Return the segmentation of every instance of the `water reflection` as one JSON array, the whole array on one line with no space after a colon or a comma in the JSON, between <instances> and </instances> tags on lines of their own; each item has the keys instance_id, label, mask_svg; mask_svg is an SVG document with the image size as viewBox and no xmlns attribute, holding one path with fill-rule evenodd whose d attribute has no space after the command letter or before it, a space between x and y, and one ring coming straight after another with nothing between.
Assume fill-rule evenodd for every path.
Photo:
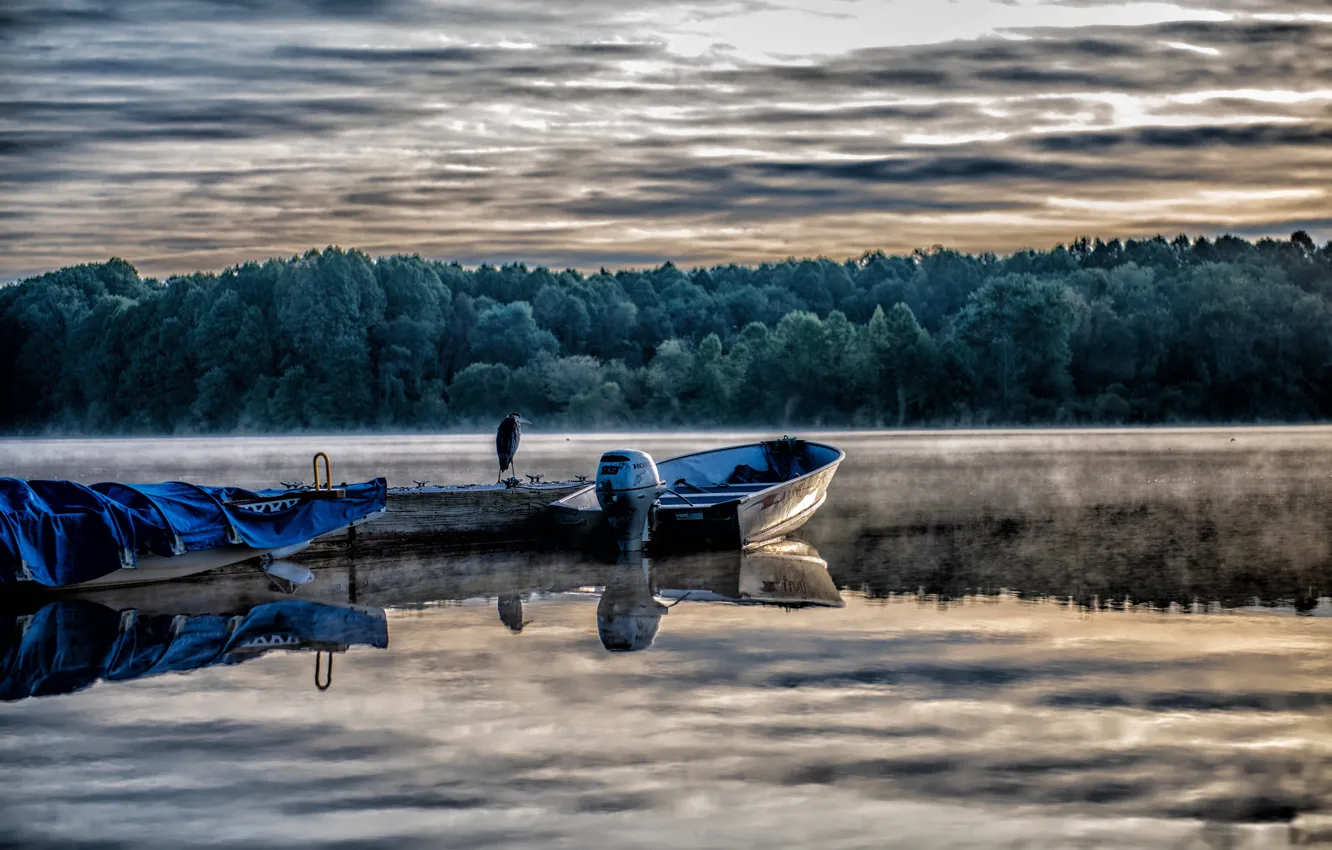
<instances>
[{"instance_id":1,"label":"water reflection","mask_svg":"<svg viewBox=\"0 0 1332 850\"><path fill-rule=\"evenodd\" d=\"M798 539L787 539L749 551L696 553L657 562L662 595L685 601L715 601L735 603L772 605L787 608L822 607L840 608L845 604L829 572L829 564L811 543Z\"/></svg>"},{"instance_id":2,"label":"water reflection","mask_svg":"<svg viewBox=\"0 0 1332 850\"><path fill-rule=\"evenodd\" d=\"M670 607L658 598L674 599L674 603L701 602L772 605L785 608L820 607L844 607L844 603L827 570L827 564L812 545L798 540L787 540L744 552L706 552L660 560L654 570L654 561L635 552L621 555L600 598L597 611L598 631L603 647L613 652L642 650L651 646Z\"/></svg>"},{"instance_id":3,"label":"water reflection","mask_svg":"<svg viewBox=\"0 0 1332 850\"><path fill-rule=\"evenodd\" d=\"M650 560L637 556L628 556L611 574L597 605L597 626L599 638L606 649L615 652L643 650L651 646L657 634L662 617L667 613L667 606L657 600L652 590Z\"/></svg>"},{"instance_id":4,"label":"water reflection","mask_svg":"<svg viewBox=\"0 0 1332 850\"><path fill-rule=\"evenodd\" d=\"M498 614L500 621L513 632L520 633L527 623L524 619L524 611L522 594L509 593L500 595L497 602Z\"/></svg>"},{"instance_id":5,"label":"water reflection","mask_svg":"<svg viewBox=\"0 0 1332 850\"><path fill-rule=\"evenodd\" d=\"M0 700L15 701L31 697L73 693L100 681L119 682L249 661L274 650L340 653L355 645L385 648L388 642L386 614L381 609L292 599L265 603L239 613L189 615L120 610L85 599L69 598L48 603L34 613L12 617L8 623L0 622ZM316 659L316 683L327 689L332 662L330 657L323 679Z\"/></svg>"},{"instance_id":6,"label":"water reflection","mask_svg":"<svg viewBox=\"0 0 1332 850\"><path fill-rule=\"evenodd\" d=\"M311 693L309 664L287 652L213 676L159 677L138 687L99 687L73 699L0 707L11 741L0 740L0 792L15 811L50 810L50 819L12 818L23 844L116 836L118 846L184 846L201 827L236 846L319 846L434 846L444 834L454 846L597 845L671 846L682 835L694 846L870 846L888 823L908 846L1246 846L1245 842L1317 834L1331 808L1332 623L1265 616L1177 617L1132 610L1108 612L1023 602L1011 595L957 597L943 610L909 596L836 591L821 549L790 540L776 550L606 562L560 552L474 552L325 564L300 592L309 604L360 603L390 609L393 649L339 658L338 700ZM237 575L134 595L96 594L99 616L136 606L140 614L255 610L273 600L263 577Z\"/></svg>"},{"instance_id":7,"label":"water reflection","mask_svg":"<svg viewBox=\"0 0 1332 850\"><path fill-rule=\"evenodd\" d=\"M820 553L807 542L787 540L747 552L702 552L654 560L633 552L608 562L577 553L486 550L440 555L426 553L334 561L315 565L316 581L298 590L304 599L285 598L269 577L245 569L184 583L90 590L41 606L43 595L25 597L32 612L16 616L0 647L0 668L6 699L77 691L97 681L120 681L163 673L239 663L276 648L344 652L350 645L387 646L384 608L456 603L479 598L495 598L499 623L516 635L531 624L527 603L534 597L577 591L599 595L595 621L602 646L613 653L651 648L669 606L684 602L771 605L787 608L844 606Z\"/></svg>"},{"instance_id":8,"label":"water reflection","mask_svg":"<svg viewBox=\"0 0 1332 850\"><path fill-rule=\"evenodd\" d=\"M791 609L810 606L841 607L845 604L829 575L827 565L812 545L798 540L787 540L744 552L701 552L658 559L644 557L642 553L618 553L614 562L570 559L557 553L547 553L563 563L561 567L518 593L511 590L496 593L498 620L513 633L521 633L526 625L524 602L534 593L545 594L574 589L590 590L599 596L596 615L598 636L605 649L614 652L636 651L650 648L671 605L686 602L701 602L773 605ZM438 564L437 577L448 573L450 561ZM379 568L359 567L367 575L392 566L386 564ZM512 559L516 553L492 553L496 559ZM466 596L443 597L433 601L460 601ZM484 588L470 587L472 593ZM495 570L497 580L503 572Z\"/></svg>"},{"instance_id":9,"label":"water reflection","mask_svg":"<svg viewBox=\"0 0 1332 850\"><path fill-rule=\"evenodd\" d=\"M233 847L563 846L862 847L891 843L914 847L1254 847L1332 843L1332 619L1332 494L1327 431L1176 434L855 435L826 438L852 452L818 516L805 530L814 548L765 561L763 553L660 558L628 565L568 551L394 552L312 565L317 577L298 599L388 608L393 648L339 656L334 700L313 692L308 655L273 652L257 663L88 690L72 698L0 704L0 833L17 846L185 847L205 836ZM264 575L231 574L153 591L104 590L85 598L109 609L192 616L247 611L276 600ZM355 439L334 446L335 458L377 474L388 455L406 477L428 467L436 480L469 480L468 453L493 458L481 441ZM606 651L598 626L599 609L623 610L651 600L666 607L646 652ZM605 438L534 439L533 451L580 473ZM308 458L305 442L277 440L268 455L234 453L262 484L282 453ZM739 440L720 434L643 439L661 457ZM131 472L145 469L146 443L94 447ZM58 446L62 477L117 478L88 472L79 446ZM170 444L182 463L216 471L208 451ZM153 461L153 478L204 477ZM1255 598L1293 616L1248 615Z\"/></svg>"},{"instance_id":10,"label":"water reflection","mask_svg":"<svg viewBox=\"0 0 1332 850\"><path fill-rule=\"evenodd\" d=\"M1062 599L1090 609L1145 605L1188 612L1213 602L1226 610L1258 604L1287 606L1310 613L1332 589L1332 505L1305 506L1298 512L1258 493L1241 498L1203 500L1195 503L1152 501L1045 508L1029 513L1017 509L989 510L974 516L923 521L913 516L892 520L880 516L851 519L835 527L836 535L819 535L818 545L828 553L839 585L860 590L875 598L910 592L943 600L1010 591L1026 597Z\"/></svg>"}]
</instances>

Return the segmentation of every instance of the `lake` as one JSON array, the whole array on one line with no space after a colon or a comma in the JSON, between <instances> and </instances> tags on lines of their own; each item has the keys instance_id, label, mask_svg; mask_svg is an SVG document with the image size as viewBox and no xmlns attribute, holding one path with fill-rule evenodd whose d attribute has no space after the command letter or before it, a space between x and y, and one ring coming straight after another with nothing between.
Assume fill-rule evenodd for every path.
<instances>
[{"instance_id":1,"label":"lake","mask_svg":"<svg viewBox=\"0 0 1332 850\"><path fill-rule=\"evenodd\" d=\"M1332 428L803 434L848 451L820 514L784 550L605 561L577 552L533 549L422 553L331 565L291 597L258 575L91 594L50 604L9 604L0 622L0 845L130 847L508 847L1264 847L1332 843ZM0 471L8 475L96 480L184 480L257 486L309 479L313 451L331 454L335 480L486 482L495 471L491 436L0 441ZM552 479L591 473L601 451L626 445L664 457L759 436L750 434L552 435L525 433L517 467ZM607 651L604 616L613 609L649 623L636 652ZM773 591L769 605L729 603L747 583Z\"/></svg>"}]
</instances>

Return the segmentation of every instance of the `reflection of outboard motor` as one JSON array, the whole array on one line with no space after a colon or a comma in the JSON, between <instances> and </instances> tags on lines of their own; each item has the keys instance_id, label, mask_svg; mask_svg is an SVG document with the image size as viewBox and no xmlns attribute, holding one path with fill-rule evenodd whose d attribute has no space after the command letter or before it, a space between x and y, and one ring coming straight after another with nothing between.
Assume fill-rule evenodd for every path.
<instances>
[{"instance_id":1,"label":"reflection of outboard motor","mask_svg":"<svg viewBox=\"0 0 1332 850\"><path fill-rule=\"evenodd\" d=\"M596 493L599 504L615 535L621 551L636 551L642 549L645 538L651 535L650 521L653 517L653 506L666 487L650 454L635 450L615 450L605 453L601 458L596 479Z\"/></svg>"},{"instance_id":2,"label":"reflection of outboard motor","mask_svg":"<svg viewBox=\"0 0 1332 850\"><path fill-rule=\"evenodd\" d=\"M659 630L661 617L667 613L667 607L654 598L650 581L650 562L639 555L623 555L608 579L606 586L597 608L598 635L605 649L612 652L631 652L650 648Z\"/></svg>"}]
</instances>

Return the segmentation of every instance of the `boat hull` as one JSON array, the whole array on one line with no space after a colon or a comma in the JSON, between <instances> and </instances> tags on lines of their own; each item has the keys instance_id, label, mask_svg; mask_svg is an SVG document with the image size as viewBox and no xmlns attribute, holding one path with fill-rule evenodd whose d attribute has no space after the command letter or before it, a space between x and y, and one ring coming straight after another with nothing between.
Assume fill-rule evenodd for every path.
<instances>
[{"instance_id":1,"label":"boat hull","mask_svg":"<svg viewBox=\"0 0 1332 850\"><path fill-rule=\"evenodd\" d=\"M826 501L827 491L840 464L839 460L827 466L794 480L779 485L742 502L737 509L737 520L742 548L755 548L780 539L804 526Z\"/></svg>"},{"instance_id":2,"label":"boat hull","mask_svg":"<svg viewBox=\"0 0 1332 850\"><path fill-rule=\"evenodd\" d=\"M121 569L95 579L65 586L58 590L113 587L175 580L261 558L276 552L286 553L295 547L284 547L280 550L272 549L256 549L242 544L186 553L178 556L166 557L151 555L139 557L137 567L133 569Z\"/></svg>"},{"instance_id":3,"label":"boat hull","mask_svg":"<svg viewBox=\"0 0 1332 850\"><path fill-rule=\"evenodd\" d=\"M152 583L173 581L228 567L254 562L256 573L267 561L287 558L305 551L311 547L313 541L308 540L277 548L257 548L241 544L236 544L189 552L168 557L151 554L138 556L136 568L117 570L92 580L51 588L29 583L47 593L131 586ZM346 534L349 529L361 526L383 515L383 508L350 523L347 527L323 536Z\"/></svg>"},{"instance_id":4,"label":"boat hull","mask_svg":"<svg viewBox=\"0 0 1332 850\"><path fill-rule=\"evenodd\" d=\"M839 461L814 472L743 498L695 510L686 507L659 511L652 539L653 548L659 550L710 548L754 549L779 540L803 527L826 501L827 490L835 474Z\"/></svg>"},{"instance_id":5,"label":"boat hull","mask_svg":"<svg viewBox=\"0 0 1332 850\"><path fill-rule=\"evenodd\" d=\"M657 508L648 546L656 552L704 549L753 549L779 540L803 527L826 501L827 491L845 454L833 447L815 443L811 445L827 460L811 471L765 487L761 484L715 487L699 494L685 490ZM587 487L553 503L551 508L571 539L585 545L594 545L608 534L593 487ZM670 484L683 469L698 475L705 470L708 456L726 457L729 452L737 456L753 447L741 446L673 458L659 463L663 478Z\"/></svg>"}]
</instances>

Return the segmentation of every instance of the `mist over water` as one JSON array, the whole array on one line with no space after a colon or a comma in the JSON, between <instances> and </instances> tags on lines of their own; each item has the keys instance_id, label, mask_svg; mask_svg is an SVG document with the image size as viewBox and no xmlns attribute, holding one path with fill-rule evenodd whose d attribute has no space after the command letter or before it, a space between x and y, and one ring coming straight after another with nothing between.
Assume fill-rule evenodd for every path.
<instances>
[{"instance_id":1,"label":"mist over water","mask_svg":"<svg viewBox=\"0 0 1332 850\"><path fill-rule=\"evenodd\" d=\"M839 584L877 596L903 592L952 597L999 591L1072 599L1083 604L1131 601L1163 605L1220 602L1229 607L1260 601L1307 604L1332 591L1332 427L972 432L802 432L800 436L831 442L848 452L824 507L801 535L819 548ZM258 487L312 480L311 456L318 450L330 453L336 481L359 481L382 475L394 486L493 482L497 470L491 434L466 435L0 441L0 471L16 476L129 481L181 480ZM643 448L659 458L774 436L759 432L546 434L527 428L515 464L519 475L542 473L547 481L592 474L602 452L617 447Z\"/></svg>"},{"instance_id":2,"label":"mist over water","mask_svg":"<svg viewBox=\"0 0 1332 850\"><path fill-rule=\"evenodd\" d=\"M755 561L734 553L611 564L571 551L433 552L326 566L295 598L387 610L388 648L355 645L336 656L332 687L315 689L312 653L275 651L251 660L0 703L0 833L24 846L174 847L202 840L233 846L627 846L1260 847L1332 841L1332 617L1332 428L1090 432L802 434L848 451L825 505L803 533L805 561L823 559L846 607L787 608L700 601L687 593L731 594ZM257 486L309 479L309 455L329 451L336 481L387 475L391 484L485 482L494 474L492 437L482 436L0 442L0 469L8 474L93 480L189 480ZM601 451L628 445L665 457L760 436L748 434L545 435L525 432L517 470L559 478L591 473ZM235 614L278 597L261 575L101 594L86 597L111 613ZM598 639L598 604L610 588L640 582L669 604L649 649L609 654Z\"/></svg>"}]
</instances>

